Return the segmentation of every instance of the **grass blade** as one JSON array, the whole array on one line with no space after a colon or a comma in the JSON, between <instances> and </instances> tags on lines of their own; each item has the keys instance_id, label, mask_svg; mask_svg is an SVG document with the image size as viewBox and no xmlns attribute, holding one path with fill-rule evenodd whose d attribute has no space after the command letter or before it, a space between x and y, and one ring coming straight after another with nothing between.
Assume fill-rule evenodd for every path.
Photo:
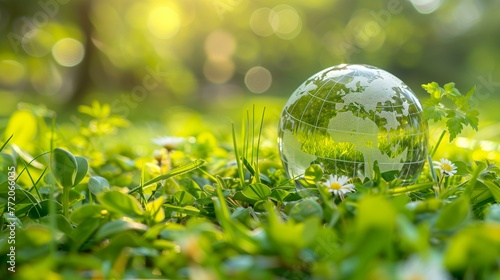
<instances>
[{"instance_id":1,"label":"grass blade","mask_svg":"<svg viewBox=\"0 0 500 280\"><path fill-rule=\"evenodd\" d=\"M173 169L168 172L148 181L143 184L136 187L128 192L130 194L134 193L138 191L143 187L169 178L189 172L198 168L202 166L206 163L203 159L198 159Z\"/></svg>"}]
</instances>

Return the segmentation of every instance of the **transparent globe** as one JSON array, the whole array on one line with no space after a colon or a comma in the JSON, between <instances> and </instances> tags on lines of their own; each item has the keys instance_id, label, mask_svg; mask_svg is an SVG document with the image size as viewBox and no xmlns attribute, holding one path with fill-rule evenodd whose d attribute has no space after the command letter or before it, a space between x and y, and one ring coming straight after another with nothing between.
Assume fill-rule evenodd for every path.
<instances>
[{"instance_id":1,"label":"transparent globe","mask_svg":"<svg viewBox=\"0 0 500 280\"><path fill-rule=\"evenodd\" d=\"M364 179L373 177L374 162L377 162L380 172L392 177L402 179L404 183L413 182L421 172L427 156L428 131L426 122L422 118L422 108L418 100L408 86L392 74L376 67L365 65L350 65L342 64L324 70L307 79L290 97L283 109L279 126L279 148L282 161L289 176L293 178L300 177L311 164L320 164L326 173Z\"/></svg>"}]
</instances>

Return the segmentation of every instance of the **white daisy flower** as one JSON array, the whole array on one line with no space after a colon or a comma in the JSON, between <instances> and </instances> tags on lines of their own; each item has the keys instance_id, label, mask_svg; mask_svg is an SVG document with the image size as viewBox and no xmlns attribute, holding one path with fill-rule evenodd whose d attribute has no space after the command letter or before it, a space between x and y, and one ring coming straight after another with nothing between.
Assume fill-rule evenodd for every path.
<instances>
[{"instance_id":1,"label":"white daisy flower","mask_svg":"<svg viewBox=\"0 0 500 280\"><path fill-rule=\"evenodd\" d=\"M440 170L441 174L447 176L451 176L455 175L457 171L457 167L451 161L447 159L441 158L441 160L439 161L433 161L433 164L434 168Z\"/></svg>"},{"instance_id":2,"label":"white daisy flower","mask_svg":"<svg viewBox=\"0 0 500 280\"><path fill-rule=\"evenodd\" d=\"M356 191L355 190L355 186L352 184L347 184L349 180L350 179L346 176L329 175L329 176L326 181L323 185L328 188L327 189L327 190L335 195L342 197L347 193Z\"/></svg>"},{"instance_id":3,"label":"white daisy flower","mask_svg":"<svg viewBox=\"0 0 500 280\"><path fill-rule=\"evenodd\" d=\"M163 147L169 152L173 150L183 142L185 141L185 139L180 137L160 136L162 137L157 137L151 140L155 143L155 144Z\"/></svg>"}]
</instances>

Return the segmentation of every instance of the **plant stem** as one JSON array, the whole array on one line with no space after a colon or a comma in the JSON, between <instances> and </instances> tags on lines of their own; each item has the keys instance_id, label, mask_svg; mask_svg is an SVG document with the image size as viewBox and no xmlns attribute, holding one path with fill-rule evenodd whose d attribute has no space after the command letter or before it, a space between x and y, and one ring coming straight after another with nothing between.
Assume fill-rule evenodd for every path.
<instances>
[{"instance_id":1,"label":"plant stem","mask_svg":"<svg viewBox=\"0 0 500 280\"><path fill-rule=\"evenodd\" d=\"M433 149L431 153L431 157L433 157L435 154L444 136L447 131L445 130L443 130L438 140L438 141Z\"/></svg>"},{"instance_id":2,"label":"plant stem","mask_svg":"<svg viewBox=\"0 0 500 280\"><path fill-rule=\"evenodd\" d=\"M66 218L69 218L69 193L70 189L71 188L63 187L63 213Z\"/></svg>"},{"instance_id":3,"label":"plant stem","mask_svg":"<svg viewBox=\"0 0 500 280\"><path fill-rule=\"evenodd\" d=\"M234 124L232 124L232 130L233 144L235 156L236 158L238 173L240 181L240 185L241 189L243 189L245 185L243 184L245 183L244 180L245 180L244 176L244 172L240 156L239 155L236 137L235 135L235 131Z\"/></svg>"}]
</instances>

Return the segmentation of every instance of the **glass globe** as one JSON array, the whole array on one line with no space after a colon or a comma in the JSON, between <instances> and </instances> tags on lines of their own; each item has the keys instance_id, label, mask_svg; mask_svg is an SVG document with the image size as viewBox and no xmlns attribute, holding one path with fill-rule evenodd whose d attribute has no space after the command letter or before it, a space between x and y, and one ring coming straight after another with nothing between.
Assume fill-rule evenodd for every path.
<instances>
[{"instance_id":1,"label":"glass globe","mask_svg":"<svg viewBox=\"0 0 500 280\"><path fill-rule=\"evenodd\" d=\"M311 164L320 164L326 173L364 179L372 178L374 163L377 162L381 173L385 173L390 177L402 179L404 183L413 182L421 171L426 160L428 135L427 123L422 119L422 107L410 88L395 76L381 69L366 65L349 65L343 64L325 69L306 80L291 96L284 107L281 115L279 127L279 148L282 161L289 176L293 178L300 177Z\"/></svg>"}]
</instances>

